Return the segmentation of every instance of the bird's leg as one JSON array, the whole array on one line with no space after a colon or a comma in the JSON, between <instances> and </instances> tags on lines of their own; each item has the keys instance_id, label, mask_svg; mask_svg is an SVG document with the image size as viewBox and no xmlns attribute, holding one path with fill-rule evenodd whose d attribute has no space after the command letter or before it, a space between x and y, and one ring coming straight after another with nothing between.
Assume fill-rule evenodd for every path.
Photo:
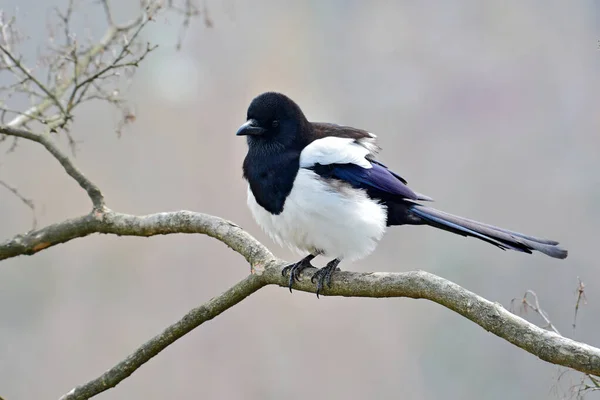
<instances>
[{"instance_id":1,"label":"bird's leg","mask_svg":"<svg viewBox=\"0 0 600 400\"><path fill-rule=\"evenodd\" d=\"M317 299L319 296L319 294L322 290L325 282L330 289L331 287L331 277L333 272L337 269L340 270L337 267L341 261L340 259L335 259L330 261L326 266L320 269L312 276L311 281L313 283L317 282L317 291L316 289Z\"/></svg>"},{"instance_id":2,"label":"bird's leg","mask_svg":"<svg viewBox=\"0 0 600 400\"><path fill-rule=\"evenodd\" d=\"M305 268L309 267L313 267L310 262L317 256L310 253L308 256L297 262L285 267L282 271L282 277L289 273L289 289L292 293L292 286L294 281L300 281L300 274Z\"/></svg>"}]
</instances>

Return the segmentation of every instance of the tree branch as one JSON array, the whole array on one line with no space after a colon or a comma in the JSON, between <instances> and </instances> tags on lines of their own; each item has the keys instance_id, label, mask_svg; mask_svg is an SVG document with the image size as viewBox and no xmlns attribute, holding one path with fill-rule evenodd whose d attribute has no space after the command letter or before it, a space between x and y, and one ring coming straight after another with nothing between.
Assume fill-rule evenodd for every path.
<instances>
[{"instance_id":1,"label":"tree branch","mask_svg":"<svg viewBox=\"0 0 600 400\"><path fill-rule=\"evenodd\" d=\"M57 11L58 17L64 29L66 45L56 47L52 45L47 46L52 50L51 55L44 56L44 63L47 67L47 84L43 83L26 64L12 46L12 28L15 18L5 21L4 13L0 9L0 67L11 72L17 80L14 84L0 88L0 91L10 95L10 91L40 98L36 103L27 109L15 112L16 116L6 124L11 128L24 127L31 120L41 121L52 129L62 128L67 129L67 124L73 117L73 112L76 107L86 101L93 99L104 100L120 108L123 103L114 101L119 95L119 71L123 70L127 73L140 64L155 47L141 42L140 32L164 10L170 10L183 16L183 28L188 28L191 18L201 14L191 0L186 0L183 9L170 0L166 6L163 1L157 0L142 1L138 17L124 24L116 24L108 0L100 0L107 23L107 29L99 41L88 48L82 49L74 33L70 31L70 22L74 8L74 1L70 0L65 13ZM93 82L104 79L104 86L111 85L110 96L102 96L102 92L89 94L96 86ZM114 58L106 63L102 58L107 54L114 54ZM208 15L204 9L205 23L208 27ZM48 115L54 108L58 109L55 115ZM11 107L6 107L6 112L12 112Z\"/></svg>"},{"instance_id":2,"label":"tree branch","mask_svg":"<svg viewBox=\"0 0 600 400\"><path fill-rule=\"evenodd\" d=\"M68 35L68 23L73 2L69 3L68 13L61 17L65 24L69 53L62 53L63 61L72 63L69 79L54 79L54 86L44 86L11 51L7 24L3 24L0 30L5 42L0 48L9 70L17 73L20 84L34 83L42 93L35 93L26 87L23 92L41 98L39 103L22 112L6 125L0 125L0 134L38 142L55 157L65 170L87 193L93 204L93 210L88 214L16 236L0 244L0 261L21 255L31 255L50 247L95 233L145 237L179 233L200 233L216 238L246 258L251 267L250 275L220 295L192 310L181 319L147 342L125 359L97 378L70 391L61 399L86 399L114 387L159 353L184 335L242 301L251 294L267 285L277 285L287 288L288 279L282 275L282 268L288 263L273 256L267 248L235 224L215 216L187 211L168 212L139 216L115 212L106 207L104 198L99 188L87 178L53 142L50 137L52 130L66 125L76 104L99 94L86 93L101 78L111 76L112 69L136 65L152 48L148 46L141 56L131 62L129 46L152 16L154 8L160 7L160 2L146 8L137 19L124 26L115 26L107 0L101 0L110 27L102 39L85 51L79 52ZM600 349L564 337L536 326L513 314L497 303L493 303L445 279L423 271L412 271L403 273L369 273L335 272L332 287L324 290L323 296L370 297L404 297L430 300L450 309L479 325L486 330L546 361L593 375L600 375ZM102 63L101 57L120 37L125 37L125 42L113 63L108 66ZM297 290L314 293L316 289L309 277L315 270L309 267L301 276L302 280L294 285ZM25 128L32 119L47 124L47 132L37 133ZM200 12L186 0L187 18ZM49 117L45 114L54 106L59 109L58 115ZM204 9L205 21L210 21ZM125 35L133 31L129 40Z\"/></svg>"},{"instance_id":3,"label":"tree branch","mask_svg":"<svg viewBox=\"0 0 600 400\"><path fill-rule=\"evenodd\" d=\"M109 229L102 229L103 233L115 232L140 236L173 233L206 233L224 242L244 256L254 266L253 273L221 295L191 311L176 323L143 345L125 359L99 377L72 390L60 399L85 399L112 388L176 340L203 323L213 318L266 285L277 285L287 288L287 278L282 276L281 271L287 263L272 256L265 247L244 231L229 222L213 216L183 211L138 217L113 213L108 219ZM383 298L392 297L405 297L431 300L452 310L476 323L486 330L546 361L587 373L597 375L600 371L600 349L577 342L536 326L506 310L501 304L491 302L445 279L423 271L413 271L402 273L358 273L345 271L335 273L332 287L325 289L323 296L334 296ZM294 285L296 290L315 293L315 286L309 278L315 269L309 268L302 275L302 281Z\"/></svg>"},{"instance_id":4,"label":"tree branch","mask_svg":"<svg viewBox=\"0 0 600 400\"><path fill-rule=\"evenodd\" d=\"M48 226L39 230L16 236L0 245L0 260L26 254L33 254L52 246L95 233L135 236L149 236L180 233L196 233L205 234L220 240L245 257L250 264L252 273L248 284L239 296L237 286L198 309L137 350L132 356L109 371L106 375L76 389L66 396L84 396L67 398L85 398L86 394L111 388L181 336L240 301L254 291L265 285L273 284L286 287L287 279L280 274L286 263L272 255L267 248L235 224L214 216L186 211L160 213L143 216L136 216L114 212L104 207L94 209L90 214ZM326 288L323 294L330 296L363 297L403 297L427 299L442 305L458 313L498 336L546 361L593 375L600 375L600 349L574 341L536 326L509 312L499 304L491 302L443 278L421 271L402 273L369 273L335 272L332 288ZM313 270L302 275L303 279L294 286L298 290L315 293L315 286L307 277ZM27 131L17 130L21 136L35 140L41 137ZM215 312L201 311L212 307L213 301L218 301L221 306Z\"/></svg>"},{"instance_id":5,"label":"tree branch","mask_svg":"<svg viewBox=\"0 0 600 400\"><path fill-rule=\"evenodd\" d=\"M600 371L600 349L567 338L537 326L510 312L499 303L494 303L469 291L454 283L438 276L422 271L413 271L402 273L356 273L343 271L335 273L332 288L326 288L324 295L331 296L384 298L391 297L405 297L430 300L452 310L479 325L486 330L527 351L545 361L595 375ZM287 278L281 276L281 268L266 268L263 278L270 284L276 284L283 287L287 287ZM315 270L307 269L302 281L294 285L297 290L315 293L315 286L308 278Z\"/></svg>"},{"instance_id":6,"label":"tree branch","mask_svg":"<svg viewBox=\"0 0 600 400\"><path fill-rule=\"evenodd\" d=\"M95 233L113 234L121 236L141 236L146 237L179 233L194 233L205 234L221 241L237 252L243 255L250 264L253 269L262 271L267 263L275 259L271 252L263 245L232 222L210 215L187 211L167 212L141 216L136 216L119 213L107 209L93 211L89 214L54 224L35 231L31 231L14 237L0 244L0 261L21 255L32 255L47 248Z\"/></svg>"},{"instance_id":7,"label":"tree branch","mask_svg":"<svg viewBox=\"0 0 600 400\"><path fill-rule=\"evenodd\" d=\"M596 375L600 374L600 349L577 342L536 326L509 312L499 304L491 302L443 278L420 271L403 273L366 273L336 272L332 288L326 288L323 295L355 297L405 297L427 299L442 305L462 315L498 336L546 361ZM32 254L57 244L94 233L99 233L136 236L148 236L179 233L202 233L218 239L245 257L252 267L253 274L260 276L263 285L274 284L287 287L287 279L281 275L281 269L287 263L276 258L259 242L235 224L214 216L186 211L153 214L145 216L136 216L108 211L96 210L88 215L56 224L13 238L0 245L0 260L23 254ZM315 287L304 273L304 279L295 285L295 289L315 293Z\"/></svg>"},{"instance_id":8,"label":"tree branch","mask_svg":"<svg viewBox=\"0 0 600 400\"><path fill-rule=\"evenodd\" d=\"M8 126L0 126L0 134L22 138L37 142L44 146L59 162L70 176L78 182L81 187L85 190L93 203L94 209L99 210L103 209L105 204L103 195L98 187L86 177L83 174L71 161L50 139L49 134L39 133L35 133L25 129Z\"/></svg>"},{"instance_id":9,"label":"tree branch","mask_svg":"<svg viewBox=\"0 0 600 400\"><path fill-rule=\"evenodd\" d=\"M10 69L14 68L22 73L26 78L36 84L36 86L45 93L48 99L60 110L62 114L66 116L67 112L58 98L43 84L24 67L18 59L16 59L8 49L1 45L0 46L0 51L2 51L8 60L7 64Z\"/></svg>"},{"instance_id":10,"label":"tree branch","mask_svg":"<svg viewBox=\"0 0 600 400\"><path fill-rule=\"evenodd\" d=\"M47 97L35 105L26 110L8 123L8 127L15 128L21 127L30 120L41 116L68 92L69 88L76 82L79 77L84 75L97 56L102 53L123 34L140 25L143 21L143 14L134 20L123 25L110 25L101 40L84 53L77 58L77 63L72 77L56 87L52 92L53 96ZM60 122L54 125L60 125ZM63 123L67 121L60 121Z\"/></svg>"},{"instance_id":11,"label":"tree branch","mask_svg":"<svg viewBox=\"0 0 600 400\"><path fill-rule=\"evenodd\" d=\"M114 387L129 376L142 365L147 362L161 351L203 323L212 319L228 309L234 306L265 285L258 275L250 275L220 295L210 300L206 303L190 311L180 320L167 328L161 333L148 341L125 359L97 378L73 389L68 393L61 397L60 400L70 400L87 399Z\"/></svg>"}]
</instances>

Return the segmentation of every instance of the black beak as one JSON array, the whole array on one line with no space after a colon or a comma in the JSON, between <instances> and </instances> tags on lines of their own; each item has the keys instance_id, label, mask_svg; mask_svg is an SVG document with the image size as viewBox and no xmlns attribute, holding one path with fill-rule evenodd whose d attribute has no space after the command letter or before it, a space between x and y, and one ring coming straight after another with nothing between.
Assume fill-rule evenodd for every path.
<instances>
[{"instance_id":1,"label":"black beak","mask_svg":"<svg viewBox=\"0 0 600 400\"><path fill-rule=\"evenodd\" d=\"M236 133L237 136L243 136L250 135L255 136L260 135L264 133L265 129L259 126L257 121L253 119L249 119L247 122L240 126L240 127Z\"/></svg>"}]
</instances>

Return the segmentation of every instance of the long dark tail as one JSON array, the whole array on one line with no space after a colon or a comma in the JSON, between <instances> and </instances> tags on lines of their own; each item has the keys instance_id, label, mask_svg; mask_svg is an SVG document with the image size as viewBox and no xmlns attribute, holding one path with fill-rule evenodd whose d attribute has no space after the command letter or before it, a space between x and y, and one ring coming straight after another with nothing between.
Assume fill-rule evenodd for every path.
<instances>
[{"instance_id":1,"label":"long dark tail","mask_svg":"<svg viewBox=\"0 0 600 400\"><path fill-rule=\"evenodd\" d=\"M551 257L562 259L566 258L568 254L567 250L558 247L558 242L550 240L537 238L472 220L456 216L431 208L415 204L408 206L408 213L419 218L420 221L413 221L413 223L422 223L457 234L464 236L470 236L480 239L505 250L508 249L527 253L531 254L533 250L541 252Z\"/></svg>"}]
</instances>

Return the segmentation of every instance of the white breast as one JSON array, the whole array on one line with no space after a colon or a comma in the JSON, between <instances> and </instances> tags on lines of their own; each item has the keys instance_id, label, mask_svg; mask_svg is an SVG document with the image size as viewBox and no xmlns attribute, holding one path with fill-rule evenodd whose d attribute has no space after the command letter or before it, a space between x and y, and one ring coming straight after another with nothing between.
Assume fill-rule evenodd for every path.
<instances>
[{"instance_id":1,"label":"white breast","mask_svg":"<svg viewBox=\"0 0 600 400\"><path fill-rule=\"evenodd\" d=\"M285 202L283 210L279 215L273 215L259 205L248 186L248 205L255 219L262 229L281 245L285 245L301 253L314 253L321 251L326 257L354 260L365 257L373 251L385 232L387 215L385 206L369 198L363 190L355 189L346 184L340 182L324 180L311 170L300 168L294 182L293 188Z\"/></svg>"}]
</instances>

